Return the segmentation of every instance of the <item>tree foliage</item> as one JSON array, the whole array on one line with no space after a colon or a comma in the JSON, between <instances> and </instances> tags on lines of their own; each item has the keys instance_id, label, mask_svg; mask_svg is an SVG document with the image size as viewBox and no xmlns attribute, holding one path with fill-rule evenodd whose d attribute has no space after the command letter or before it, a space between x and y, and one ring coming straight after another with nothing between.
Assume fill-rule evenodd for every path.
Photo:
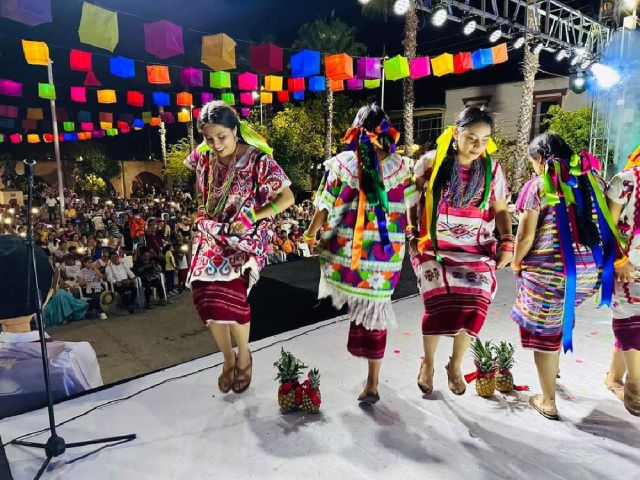
<instances>
[{"instance_id":1,"label":"tree foliage","mask_svg":"<svg viewBox=\"0 0 640 480\"><path fill-rule=\"evenodd\" d=\"M107 185L104 179L98 176L93 174L89 174L77 180L75 189L90 195L93 196L105 196L108 192Z\"/></svg>"},{"instance_id":2,"label":"tree foliage","mask_svg":"<svg viewBox=\"0 0 640 480\"><path fill-rule=\"evenodd\" d=\"M512 189L517 184L519 175L525 175L526 178L532 169L529 163L526 159L518 160L516 153L517 149L517 140L514 138L510 138L503 135L503 132L500 124L497 124L492 138L496 142L497 150L491 157L500 163L508 186ZM517 164L519 161L527 163L524 165ZM517 191L512 192L517 194Z\"/></svg>"},{"instance_id":3,"label":"tree foliage","mask_svg":"<svg viewBox=\"0 0 640 480\"><path fill-rule=\"evenodd\" d=\"M73 162L73 170L72 174L77 182L89 175L95 175L99 177L111 179L120 175L122 171L120 162L112 159L108 156L106 146L96 141L65 143L61 145L61 155L65 162Z\"/></svg>"},{"instance_id":4,"label":"tree foliage","mask_svg":"<svg viewBox=\"0 0 640 480\"><path fill-rule=\"evenodd\" d=\"M592 114L590 108L584 107L576 111L571 111L565 110L558 106L554 105L549 108L547 116L543 121L543 125L548 131L552 131L560 135L575 152L579 152L583 150L588 150L590 145L591 118Z\"/></svg>"},{"instance_id":5,"label":"tree foliage","mask_svg":"<svg viewBox=\"0 0 640 480\"><path fill-rule=\"evenodd\" d=\"M184 165L184 161L191 151L191 147L188 138L182 138L177 143L168 145L167 156L167 164L166 173L179 182L184 182L189 180L194 173L189 168Z\"/></svg>"}]
</instances>

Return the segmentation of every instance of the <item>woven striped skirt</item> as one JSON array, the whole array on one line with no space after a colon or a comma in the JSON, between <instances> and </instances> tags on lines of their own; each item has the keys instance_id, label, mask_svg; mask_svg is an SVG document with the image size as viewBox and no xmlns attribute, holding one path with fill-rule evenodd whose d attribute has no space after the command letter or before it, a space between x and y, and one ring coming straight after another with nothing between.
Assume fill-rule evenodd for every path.
<instances>
[{"instance_id":1,"label":"woven striped skirt","mask_svg":"<svg viewBox=\"0 0 640 480\"><path fill-rule=\"evenodd\" d=\"M445 295L432 296L423 302L425 311L422 322L422 335L427 336L443 335L448 336L454 336L463 331L474 338L478 335L486 319L490 303L487 298L479 295L470 295L450 293Z\"/></svg>"},{"instance_id":2,"label":"woven striped skirt","mask_svg":"<svg viewBox=\"0 0 640 480\"><path fill-rule=\"evenodd\" d=\"M195 307L202 322L207 326L212 322L218 323L248 325L251 320L251 310L247 301L249 280L248 276L243 276L230 281L216 281L212 282L198 281L193 282L191 286Z\"/></svg>"},{"instance_id":3,"label":"woven striped skirt","mask_svg":"<svg viewBox=\"0 0 640 480\"><path fill-rule=\"evenodd\" d=\"M385 352L387 336L387 330L367 330L363 325L357 325L351 320L350 325L347 349L353 356L365 358L368 360L382 360Z\"/></svg>"}]
</instances>

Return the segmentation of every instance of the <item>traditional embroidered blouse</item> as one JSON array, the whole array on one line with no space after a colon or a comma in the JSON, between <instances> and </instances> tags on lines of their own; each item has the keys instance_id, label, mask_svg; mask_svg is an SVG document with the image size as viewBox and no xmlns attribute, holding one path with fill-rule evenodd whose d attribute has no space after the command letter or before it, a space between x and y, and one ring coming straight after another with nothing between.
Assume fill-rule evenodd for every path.
<instances>
[{"instance_id":1,"label":"traditional embroidered blouse","mask_svg":"<svg viewBox=\"0 0 640 480\"><path fill-rule=\"evenodd\" d=\"M193 255L187 285L195 281L231 281L245 274L250 275L249 289L259 278L259 273L265 264L265 246L268 241L269 222L262 221L240 236L229 234L229 228L232 223L239 220L239 214L252 208L256 210L273 201L283 190L292 184L284 172L272 157L254 147L250 146L245 154L237 161L229 195L223 208L217 218L212 218L205 214L198 222L192 239ZM205 204L207 200L209 171L214 165L211 153L200 153L194 150L184 162L187 167L195 171ZM223 181L214 177L214 187L221 187ZM222 170L223 176L228 172Z\"/></svg>"}]
</instances>

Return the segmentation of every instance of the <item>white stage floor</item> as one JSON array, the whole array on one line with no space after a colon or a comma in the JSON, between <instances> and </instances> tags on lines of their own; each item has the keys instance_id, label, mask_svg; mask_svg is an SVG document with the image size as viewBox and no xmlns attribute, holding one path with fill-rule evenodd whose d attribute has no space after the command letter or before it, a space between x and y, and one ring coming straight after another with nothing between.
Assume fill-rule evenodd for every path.
<instances>
[{"instance_id":1,"label":"white stage floor","mask_svg":"<svg viewBox=\"0 0 640 480\"><path fill-rule=\"evenodd\" d=\"M574 343L578 353L562 356L558 403L563 422L547 421L527 405L528 393L485 400L477 396L473 384L461 398L448 391L444 366L450 353L451 339L442 339L438 354L434 394L424 398L415 384L422 350L419 326L422 313L419 297L399 301L394 305L401 327L389 335L387 354L381 370L380 401L375 407L360 407L356 400L366 375L366 363L351 357L346 350L348 324L343 318L254 343L254 379L251 387L243 396L221 395L217 389L219 354L201 359L56 406L58 423L108 402L115 402L63 425L58 431L68 442L137 432L139 439L85 456L99 447L74 449L55 460L43 478L72 480L245 479L519 479L640 479L640 418L632 417L602 383L610 358L612 339L608 309L596 310L591 302L580 309ZM300 414L281 415L278 411L274 364L282 346L322 372L322 414L313 417ZM517 328L507 317L513 300L513 285L510 272L501 272L501 288L481 337L517 343ZM0 421L0 435L4 442L47 426L45 409ZM31 479L41 464L41 452L7 445L5 451L15 480ZM529 384L532 392L540 391L531 353L517 349L516 384ZM160 382L164 383L121 402L117 401ZM465 359L465 373L472 371L472 359ZM41 435L30 440L45 441L48 435Z\"/></svg>"}]
</instances>

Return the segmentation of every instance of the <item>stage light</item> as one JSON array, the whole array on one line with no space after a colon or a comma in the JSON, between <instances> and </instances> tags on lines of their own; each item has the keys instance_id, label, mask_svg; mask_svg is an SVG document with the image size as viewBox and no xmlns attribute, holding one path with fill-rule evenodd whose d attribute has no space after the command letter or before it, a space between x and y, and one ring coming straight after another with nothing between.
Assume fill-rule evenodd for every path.
<instances>
[{"instance_id":1,"label":"stage light","mask_svg":"<svg viewBox=\"0 0 640 480\"><path fill-rule=\"evenodd\" d=\"M39 214L39 209L35 207L33 209L32 207L31 213L35 215Z\"/></svg>"},{"instance_id":2,"label":"stage light","mask_svg":"<svg viewBox=\"0 0 640 480\"><path fill-rule=\"evenodd\" d=\"M254 100L258 100L256 99L260 98L260 94L258 92L254 91L253 93L252 91L252 97Z\"/></svg>"},{"instance_id":3,"label":"stage light","mask_svg":"<svg viewBox=\"0 0 640 480\"><path fill-rule=\"evenodd\" d=\"M591 61L588 57L587 59L583 59L585 60L581 63L580 67L582 70L586 70L591 64Z\"/></svg>"},{"instance_id":4,"label":"stage light","mask_svg":"<svg viewBox=\"0 0 640 480\"><path fill-rule=\"evenodd\" d=\"M398 15L405 15L408 11L410 7L410 0L396 0L395 4L394 5L394 13Z\"/></svg>"},{"instance_id":5,"label":"stage light","mask_svg":"<svg viewBox=\"0 0 640 480\"><path fill-rule=\"evenodd\" d=\"M535 44L532 49L533 54L536 55L540 54L544 47L542 43L539 42Z\"/></svg>"},{"instance_id":6,"label":"stage light","mask_svg":"<svg viewBox=\"0 0 640 480\"><path fill-rule=\"evenodd\" d=\"M463 32L465 35L469 35L473 33L476 29L477 25L477 22L475 18L471 17L466 20L463 24Z\"/></svg>"},{"instance_id":7,"label":"stage light","mask_svg":"<svg viewBox=\"0 0 640 480\"><path fill-rule=\"evenodd\" d=\"M513 48L516 49L521 49L525 42L525 37L523 36L518 38L517 38L513 45Z\"/></svg>"},{"instance_id":8,"label":"stage light","mask_svg":"<svg viewBox=\"0 0 640 480\"><path fill-rule=\"evenodd\" d=\"M358 0L360 4L365 5L369 3L371 1L369 0Z\"/></svg>"},{"instance_id":9,"label":"stage light","mask_svg":"<svg viewBox=\"0 0 640 480\"><path fill-rule=\"evenodd\" d=\"M623 7L628 10L633 10L635 7L637 2L635 1L637 0L623 0Z\"/></svg>"},{"instance_id":10,"label":"stage light","mask_svg":"<svg viewBox=\"0 0 640 480\"><path fill-rule=\"evenodd\" d=\"M15 214L15 210L14 208L10 208L8 211L8 212L10 215L14 215Z\"/></svg>"},{"instance_id":11,"label":"stage light","mask_svg":"<svg viewBox=\"0 0 640 480\"><path fill-rule=\"evenodd\" d=\"M441 26L446 22L448 13L446 8L442 7L438 7L433 13L431 17L431 23L435 26Z\"/></svg>"},{"instance_id":12,"label":"stage light","mask_svg":"<svg viewBox=\"0 0 640 480\"><path fill-rule=\"evenodd\" d=\"M498 41L502 36L503 33L499 27L491 32L489 38L490 42L494 43Z\"/></svg>"},{"instance_id":13,"label":"stage light","mask_svg":"<svg viewBox=\"0 0 640 480\"><path fill-rule=\"evenodd\" d=\"M574 93L578 94L585 93L587 85L586 78L585 74L580 70L569 77L569 84L570 88Z\"/></svg>"},{"instance_id":14,"label":"stage light","mask_svg":"<svg viewBox=\"0 0 640 480\"><path fill-rule=\"evenodd\" d=\"M566 49L562 49L557 52L555 57L557 61L561 61L565 58L569 56L569 54Z\"/></svg>"},{"instance_id":15,"label":"stage light","mask_svg":"<svg viewBox=\"0 0 640 480\"><path fill-rule=\"evenodd\" d=\"M618 72L612 68L608 66L599 63L595 63L591 65L590 69L598 84L601 88L606 89L610 88L620 82L621 78Z\"/></svg>"}]
</instances>

